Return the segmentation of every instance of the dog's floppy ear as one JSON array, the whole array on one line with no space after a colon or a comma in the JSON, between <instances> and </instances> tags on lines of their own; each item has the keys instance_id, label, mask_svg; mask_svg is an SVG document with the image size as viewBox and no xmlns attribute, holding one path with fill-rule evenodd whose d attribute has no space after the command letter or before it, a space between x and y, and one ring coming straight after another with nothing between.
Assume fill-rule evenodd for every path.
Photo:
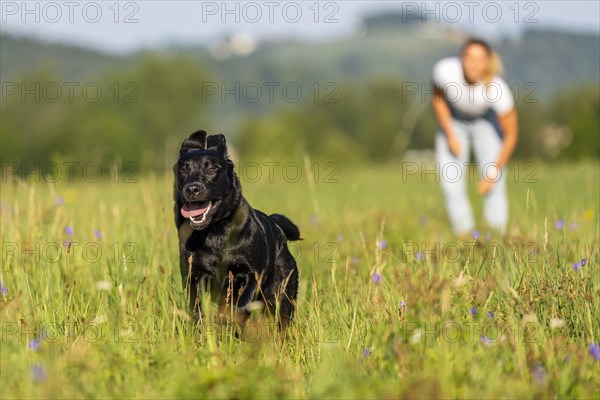
<instances>
[{"instance_id":1,"label":"dog's floppy ear","mask_svg":"<svg viewBox=\"0 0 600 400\"><path fill-rule=\"evenodd\" d=\"M214 150L221 154L226 155L227 153L227 148L226 139L224 135L222 134L218 134L216 135L212 135L208 136L206 144L207 144L207 149L212 150Z\"/></svg>"},{"instance_id":2,"label":"dog's floppy ear","mask_svg":"<svg viewBox=\"0 0 600 400\"><path fill-rule=\"evenodd\" d=\"M207 135L206 131L202 130L198 130L190 135L187 139L184 140L181 146L180 155L182 155L192 150L202 150L207 148Z\"/></svg>"}]
</instances>

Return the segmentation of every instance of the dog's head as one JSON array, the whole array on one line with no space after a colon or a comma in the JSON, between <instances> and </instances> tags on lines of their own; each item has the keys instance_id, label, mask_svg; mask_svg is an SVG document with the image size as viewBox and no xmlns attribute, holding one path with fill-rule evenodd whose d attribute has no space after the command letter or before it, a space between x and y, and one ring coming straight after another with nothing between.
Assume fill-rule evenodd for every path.
<instances>
[{"instance_id":1,"label":"dog's head","mask_svg":"<svg viewBox=\"0 0 600 400\"><path fill-rule=\"evenodd\" d=\"M239 183L235 176L232 162L228 156L225 136L221 134L207 136L206 131L197 131L192 134L182 143L178 160L174 167L175 179L175 205L176 219L182 223L187 219L192 229L201 230L213 222L227 216L235 209L240 196Z\"/></svg>"}]
</instances>

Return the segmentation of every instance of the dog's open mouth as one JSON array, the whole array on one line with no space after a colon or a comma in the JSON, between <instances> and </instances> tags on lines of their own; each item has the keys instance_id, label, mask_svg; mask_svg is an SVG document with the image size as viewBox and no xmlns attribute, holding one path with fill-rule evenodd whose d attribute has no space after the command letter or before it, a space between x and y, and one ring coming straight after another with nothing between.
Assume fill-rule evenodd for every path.
<instances>
[{"instance_id":1,"label":"dog's open mouth","mask_svg":"<svg viewBox=\"0 0 600 400\"><path fill-rule=\"evenodd\" d=\"M192 223L196 224L204 222L208 213L212 209L213 205L213 201L207 201L203 202L190 202L183 205L181 209L181 215L186 218L190 219Z\"/></svg>"}]
</instances>

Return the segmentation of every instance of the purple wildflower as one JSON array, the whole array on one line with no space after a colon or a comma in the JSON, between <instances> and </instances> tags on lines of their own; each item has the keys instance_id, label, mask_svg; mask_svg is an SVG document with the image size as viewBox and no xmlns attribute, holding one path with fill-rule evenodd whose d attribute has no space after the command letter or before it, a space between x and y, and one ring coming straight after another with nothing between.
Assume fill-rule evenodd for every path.
<instances>
[{"instance_id":1,"label":"purple wildflower","mask_svg":"<svg viewBox=\"0 0 600 400\"><path fill-rule=\"evenodd\" d=\"M400 301L399 304L400 309L403 310L407 311L409 308L406 302L407 301Z\"/></svg>"},{"instance_id":2,"label":"purple wildflower","mask_svg":"<svg viewBox=\"0 0 600 400\"><path fill-rule=\"evenodd\" d=\"M61 206L64 204L64 200L63 197L59 196L57 196L55 200L56 205Z\"/></svg>"},{"instance_id":3,"label":"purple wildflower","mask_svg":"<svg viewBox=\"0 0 600 400\"><path fill-rule=\"evenodd\" d=\"M65 232L70 236L72 236L74 233L74 231L72 227L71 226L67 226L65 229Z\"/></svg>"},{"instance_id":4,"label":"purple wildflower","mask_svg":"<svg viewBox=\"0 0 600 400\"><path fill-rule=\"evenodd\" d=\"M420 261L424 261L425 259L425 254L423 252L419 251L416 253L415 254L415 258Z\"/></svg>"},{"instance_id":5,"label":"purple wildflower","mask_svg":"<svg viewBox=\"0 0 600 400\"><path fill-rule=\"evenodd\" d=\"M491 344L492 342L490 338L486 336L481 336L481 339L482 343L487 344Z\"/></svg>"},{"instance_id":6,"label":"purple wildflower","mask_svg":"<svg viewBox=\"0 0 600 400\"><path fill-rule=\"evenodd\" d=\"M475 307L471 307L470 310L470 312L472 316L476 316L477 314L477 309Z\"/></svg>"},{"instance_id":7,"label":"purple wildflower","mask_svg":"<svg viewBox=\"0 0 600 400\"><path fill-rule=\"evenodd\" d=\"M558 229L560 230L564 228L564 225L565 223L563 219L560 219L556 221L555 224L556 229Z\"/></svg>"},{"instance_id":8,"label":"purple wildflower","mask_svg":"<svg viewBox=\"0 0 600 400\"><path fill-rule=\"evenodd\" d=\"M487 318L493 319L494 317L494 312L492 311L488 311L487 316L489 317Z\"/></svg>"},{"instance_id":9,"label":"purple wildflower","mask_svg":"<svg viewBox=\"0 0 600 400\"><path fill-rule=\"evenodd\" d=\"M31 350L35 351L39 350L40 342L41 341L37 338L34 338L29 342L28 347Z\"/></svg>"},{"instance_id":10,"label":"purple wildflower","mask_svg":"<svg viewBox=\"0 0 600 400\"><path fill-rule=\"evenodd\" d=\"M473 238L477 239L478 238L479 238L481 234L480 235L480 231L476 230L475 230L471 232L473 233L472 234Z\"/></svg>"},{"instance_id":11,"label":"purple wildflower","mask_svg":"<svg viewBox=\"0 0 600 400\"><path fill-rule=\"evenodd\" d=\"M351 260L351 264L356 265L359 263L359 257L355 256L353 256Z\"/></svg>"},{"instance_id":12,"label":"purple wildflower","mask_svg":"<svg viewBox=\"0 0 600 400\"><path fill-rule=\"evenodd\" d=\"M580 267L581 267L581 263L580 262L576 262L574 263L573 264L573 268L575 271L579 271Z\"/></svg>"},{"instance_id":13,"label":"purple wildflower","mask_svg":"<svg viewBox=\"0 0 600 400\"><path fill-rule=\"evenodd\" d=\"M363 356L366 357L370 356L372 354L370 348L365 348L362 353Z\"/></svg>"},{"instance_id":14,"label":"purple wildflower","mask_svg":"<svg viewBox=\"0 0 600 400\"><path fill-rule=\"evenodd\" d=\"M580 263L580 264L582 267L586 265L587 260L586 259L582 259Z\"/></svg>"},{"instance_id":15,"label":"purple wildflower","mask_svg":"<svg viewBox=\"0 0 600 400\"><path fill-rule=\"evenodd\" d=\"M373 274L372 279L374 283L378 284L380 283L382 278L380 274L376 272L376 273Z\"/></svg>"},{"instance_id":16,"label":"purple wildflower","mask_svg":"<svg viewBox=\"0 0 600 400\"><path fill-rule=\"evenodd\" d=\"M485 239L487 239L485 240L489 242L490 240L491 242L492 236L490 233L486 233Z\"/></svg>"},{"instance_id":17,"label":"purple wildflower","mask_svg":"<svg viewBox=\"0 0 600 400\"><path fill-rule=\"evenodd\" d=\"M39 333L35 338L29 341L28 346L29 349L35 351L39 350L40 345L43 340L47 339L48 335L48 333L46 329L42 329Z\"/></svg>"},{"instance_id":18,"label":"purple wildflower","mask_svg":"<svg viewBox=\"0 0 600 400\"><path fill-rule=\"evenodd\" d=\"M8 294L8 290L6 286L1 282L0 283L0 291L2 294L2 295L6 296Z\"/></svg>"},{"instance_id":19,"label":"purple wildflower","mask_svg":"<svg viewBox=\"0 0 600 400\"><path fill-rule=\"evenodd\" d=\"M46 379L47 375L47 373L45 367L40 364L34 364L29 367L31 368L30 369L31 377L34 382L42 382Z\"/></svg>"},{"instance_id":20,"label":"purple wildflower","mask_svg":"<svg viewBox=\"0 0 600 400\"><path fill-rule=\"evenodd\" d=\"M381 240L377 242L377 247L380 249L386 249L388 246L388 244L386 240Z\"/></svg>"},{"instance_id":21,"label":"purple wildflower","mask_svg":"<svg viewBox=\"0 0 600 400\"><path fill-rule=\"evenodd\" d=\"M600 349L599 345L595 342L594 342L590 345L589 350L589 352L592 357L597 361L600 361Z\"/></svg>"},{"instance_id":22,"label":"purple wildflower","mask_svg":"<svg viewBox=\"0 0 600 400\"><path fill-rule=\"evenodd\" d=\"M101 239L102 235L100 230L99 229L95 229L94 232L94 234L97 239Z\"/></svg>"},{"instance_id":23,"label":"purple wildflower","mask_svg":"<svg viewBox=\"0 0 600 400\"><path fill-rule=\"evenodd\" d=\"M578 224L574 222L569 225L570 230L574 231L578 229Z\"/></svg>"}]
</instances>

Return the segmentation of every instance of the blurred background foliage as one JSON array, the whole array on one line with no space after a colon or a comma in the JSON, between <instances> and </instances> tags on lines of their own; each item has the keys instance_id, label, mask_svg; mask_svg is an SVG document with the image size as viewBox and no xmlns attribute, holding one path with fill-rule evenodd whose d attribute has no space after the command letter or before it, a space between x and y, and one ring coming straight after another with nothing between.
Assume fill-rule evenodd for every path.
<instances>
[{"instance_id":1,"label":"blurred background foliage","mask_svg":"<svg viewBox=\"0 0 600 400\"><path fill-rule=\"evenodd\" d=\"M299 159L306 153L313 159L349 163L380 163L403 158L409 150L432 150L436 124L429 104L430 70L437 59L457 53L467 33L430 24L399 23L392 17L380 18L375 16L365 19L363 29L352 37L320 42L283 42L261 43L251 55L216 57L203 47L174 46L122 56L7 34L0 35L1 46L0 77L2 81L1 134L0 156L3 162L95 161L107 167L117 163L135 162L144 170L160 171L171 166L182 138L197 128L226 133L242 160ZM522 159L563 160L600 157L599 36L590 34L530 29L521 36L493 43L504 60L507 80L516 98L521 137L515 156ZM258 102L244 96L223 95L225 90L241 91L249 83L264 90ZM284 98L281 87L292 82L303 90L298 102ZM268 98L265 82L276 83L273 101ZM63 93L56 96L57 85Z\"/></svg>"}]
</instances>

